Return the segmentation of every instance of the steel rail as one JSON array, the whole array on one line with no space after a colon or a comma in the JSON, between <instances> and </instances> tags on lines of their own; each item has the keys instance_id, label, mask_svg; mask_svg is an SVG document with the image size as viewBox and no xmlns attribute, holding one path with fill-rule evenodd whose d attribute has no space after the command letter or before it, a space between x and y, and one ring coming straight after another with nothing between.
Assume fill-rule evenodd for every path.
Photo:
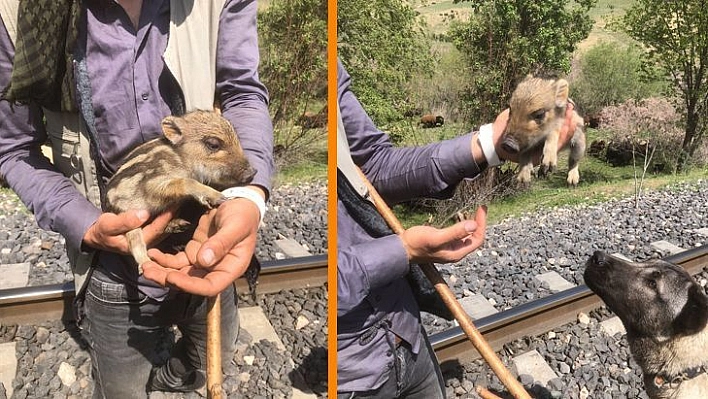
<instances>
[{"instance_id":1,"label":"steel rail","mask_svg":"<svg viewBox=\"0 0 708 399\"><path fill-rule=\"evenodd\" d=\"M73 320L72 304L75 294L73 282L65 282L56 284L0 290L0 324L33 324L48 320ZM282 290L320 286L327 281L327 255L315 255L310 256L263 262L256 293L273 293ZM239 292L248 292L247 282L241 278L236 281L236 287Z\"/></svg>"},{"instance_id":2,"label":"steel rail","mask_svg":"<svg viewBox=\"0 0 708 399\"><path fill-rule=\"evenodd\" d=\"M538 335L575 320L579 312L587 312L600 307L604 302L586 286L581 285L515 307L474 321L476 326L495 351L499 351L503 345L523 337ZM459 326L431 335L430 340L440 363L444 367L466 362L481 358ZM708 266L708 245L705 245L662 258L666 261L680 265L693 276Z\"/></svg>"}]
</instances>

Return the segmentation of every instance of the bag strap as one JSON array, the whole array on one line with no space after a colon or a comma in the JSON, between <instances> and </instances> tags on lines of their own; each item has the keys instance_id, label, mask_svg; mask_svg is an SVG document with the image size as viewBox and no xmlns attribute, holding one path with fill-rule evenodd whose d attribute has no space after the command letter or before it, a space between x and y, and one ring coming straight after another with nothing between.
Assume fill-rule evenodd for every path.
<instances>
[{"instance_id":1,"label":"bag strap","mask_svg":"<svg viewBox=\"0 0 708 399\"><path fill-rule=\"evenodd\" d=\"M353 162L341 114L339 103L337 105L337 167L341 174L338 174L338 179L341 177L346 179L359 196L371 202L366 185L363 181L357 167Z\"/></svg>"}]
</instances>

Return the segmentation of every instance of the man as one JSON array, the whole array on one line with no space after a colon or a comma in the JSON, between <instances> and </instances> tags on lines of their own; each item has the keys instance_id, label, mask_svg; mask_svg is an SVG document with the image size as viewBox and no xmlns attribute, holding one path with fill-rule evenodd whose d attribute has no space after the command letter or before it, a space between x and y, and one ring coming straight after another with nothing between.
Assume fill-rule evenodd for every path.
<instances>
[{"instance_id":1,"label":"man","mask_svg":"<svg viewBox=\"0 0 708 399\"><path fill-rule=\"evenodd\" d=\"M338 398L409 398L432 399L445 397L444 382L436 359L420 321L420 306L429 306L430 302L419 304L407 276L410 272L412 263L447 263L456 262L482 245L485 212L479 210L475 221L464 221L443 229L426 226L411 227L399 235L387 234L376 216L366 210L368 204L354 173L347 173L347 157L339 157L343 152L350 152L352 162L359 166L381 196L390 204L418 197L446 198L451 196L456 186L462 179L475 177L485 168L500 165L501 159L513 161L517 160L501 148L500 139L508 119L508 111L502 112L493 124L482 126L479 131L450 140L420 147L394 148L386 134L377 129L350 89L350 77L339 62L338 67L338 98L345 143L338 139L338 310ZM559 142L566 143L569 138L567 127Z\"/></svg>"},{"instance_id":2,"label":"man","mask_svg":"<svg viewBox=\"0 0 708 399\"><path fill-rule=\"evenodd\" d=\"M0 5L0 84L8 101L0 101L0 173L36 217L39 226L63 234L77 279L79 324L89 345L96 398L123 398L146 397L149 390L190 391L204 386L206 297L222 292L222 338L225 362L229 360L239 328L233 281L244 273L254 251L258 226L263 215L272 173L272 128L267 108L269 95L256 74L259 60L256 27L257 4L254 0L184 1L100 0L81 2L20 2L1 0ZM199 218L195 234L185 242L164 238L162 232L175 211L170 211L151 220L145 210L132 210L121 214L101 213L97 193L132 148L161 134L160 121L166 116L196 109L212 109L216 98L224 117L231 122L256 173L251 186L230 191L232 199ZM145 263L143 276L137 276L135 263L131 260L124 233L141 225L154 262ZM158 344L173 324L183 333L166 364L156 366ZM31 51L40 52L42 62L53 61L61 75L38 76L44 67L34 62ZM54 163L43 156L39 147L49 139L54 150ZM29 24L34 17L50 22L67 21L62 26ZM37 42L54 44L54 49L31 47ZM187 244L183 251L176 251L177 245Z\"/></svg>"}]
</instances>

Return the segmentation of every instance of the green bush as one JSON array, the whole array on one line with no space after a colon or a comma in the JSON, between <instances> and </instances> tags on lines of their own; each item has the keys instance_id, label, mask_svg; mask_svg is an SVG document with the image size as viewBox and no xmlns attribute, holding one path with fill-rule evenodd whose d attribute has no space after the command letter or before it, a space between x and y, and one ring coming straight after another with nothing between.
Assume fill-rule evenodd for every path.
<instances>
[{"instance_id":1,"label":"green bush","mask_svg":"<svg viewBox=\"0 0 708 399\"><path fill-rule=\"evenodd\" d=\"M657 77L655 71L645 70L642 66L643 51L635 45L628 45L615 42L603 42L587 50L580 56L575 77L571 83L571 96L585 115L597 115L604 107L618 105L629 99L639 100L661 94L665 87L665 83Z\"/></svg>"},{"instance_id":2,"label":"green bush","mask_svg":"<svg viewBox=\"0 0 708 399\"><path fill-rule=\"evenodd\" d=\"M448 36L464 57L466 64L465 71L470 77L462 95L464 105L472 121L490 121L508 105L508 99L518 80L530 73L540 75L563 75L569 72L573 52L579 42L587 37L592 27L592 20L587 13L595 4L597 0L577 0L571 3L560 0L477 0L471 2L473 13L468 22L452 24Z\"/></svg>"},{"instance_id":3,"label":"green bush","mask_svg":"<svg viewBox=\"0 0 708 399\"><path fill-rule=\"evenodd\" d=\"M406 87L414 73L430 73L432 61L429 43L422 23L418 21L417 14L409 4L402 0L350 0L339 2L337 9L338 18L337 25L338 55L346 69L352 77L352 89L368 113L378 126L403 119L403 111L410 106L410 95Z\"/></svg>"}]
</instances>

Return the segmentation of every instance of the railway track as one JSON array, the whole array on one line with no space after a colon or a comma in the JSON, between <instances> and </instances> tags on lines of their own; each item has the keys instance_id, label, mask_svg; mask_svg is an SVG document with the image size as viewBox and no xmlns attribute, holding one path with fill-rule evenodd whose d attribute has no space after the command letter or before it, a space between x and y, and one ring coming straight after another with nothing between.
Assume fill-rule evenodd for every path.
<instances>
[{"instance_id":1,"label":"railway track","mask_svg":"<svg viewBox=\"0 0 708 399\"><path fill-rule=\"evenodd\" d=\"M602 300L588 289L584 284L492 315L475 320L474 324L490 345L498 352L504 345L522 337L538 335L550 331L554 328L575 320L580 312L586 313L603 305ZM480 356L459 326L431 335L431 343L441 364L457 360L461 364L480 358ZM663 259L681 266L692 275L700 273L708 264L708 244L663 258Z\"/></svg>"},{"instance_id":2,"label":"railway track","mask_svg":"<svg viewBox=\"0 0 708 399\"><path fill-rule=\"evenodd\" d=\"M75 295L73 282L57 284L0 290L0 319L5 324L34 324L49 320L71 320L73 316L71 309L71 303ZM326 282L327 276L327 255L314 255L310 256L263 262L257 290L259 294L273 293L282 290L320 286ZM236 284L238 292L248 292L248 287L244 279L237 279Z\"/></svg>"}]
</instances>

